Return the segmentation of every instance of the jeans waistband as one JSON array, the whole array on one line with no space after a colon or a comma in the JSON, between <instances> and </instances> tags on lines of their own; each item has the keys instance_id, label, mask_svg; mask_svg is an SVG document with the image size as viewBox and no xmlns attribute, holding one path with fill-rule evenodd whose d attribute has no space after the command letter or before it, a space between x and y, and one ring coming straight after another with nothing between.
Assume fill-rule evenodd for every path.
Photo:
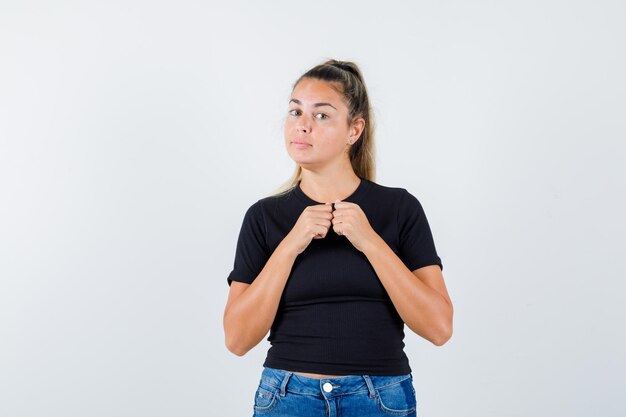
<instances>
[{"instance_id":1,"label":"jeans waistband","mask_svg":"<svg viewBox=\"0 0 626 417\"><path fill-rule=\"evenodd\" d=\"M289 392L304 394L330 396L349 394L368 390L370 397L375 398L375 389L401 382L412 377L411 373L403 375L391 376L350 375L338 377L324 378L311 378L288 371L274 368L264 367L261 377L261 382L275 388L279 389L279 395L284 396Z\"/></svg>"}]
</instances>

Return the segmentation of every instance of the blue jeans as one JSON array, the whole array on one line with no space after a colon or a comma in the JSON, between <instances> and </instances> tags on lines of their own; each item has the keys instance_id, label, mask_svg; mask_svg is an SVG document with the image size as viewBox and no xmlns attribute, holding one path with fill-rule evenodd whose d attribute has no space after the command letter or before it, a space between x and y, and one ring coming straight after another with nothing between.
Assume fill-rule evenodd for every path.
<instances>
[{"instance_id":1,"label":"blue jeans","mask_svg":"<svg viewBox=\"0 0 626 417\"><path fill-rule=\"evenodd\" d=\"M417 405L412 374L393 376L385 376L351 375L332 378L311 378L280 369L264 367L258 387L255 394L253 417L356 417L401 416L417 417Z\"/></svg>"}]
</instances>

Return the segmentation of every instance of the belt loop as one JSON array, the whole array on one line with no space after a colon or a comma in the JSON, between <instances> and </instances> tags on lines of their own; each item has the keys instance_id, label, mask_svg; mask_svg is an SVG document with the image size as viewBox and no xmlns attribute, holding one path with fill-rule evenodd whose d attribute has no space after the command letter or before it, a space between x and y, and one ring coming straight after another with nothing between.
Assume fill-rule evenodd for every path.
<instances>
[{"instance_id":1,"label":"belt loop","mask_svg":"<svg viewBox=\"0 0 626 417\"><path fill-rule=\"evenodd\" d=\"M376 395L374 387L370 377L367 375L363 375L363 379L364 378L368 388L369 392L370 398L375 398Z\"/></svg>"},{"instance_id":2,"label":"belt loop","mask_svg":"<svg viewBox=\"0 0 626 417\"><path fill-rule=\"evenodd\" d=\"M286 394L286 387L289 379L292 375L293 373L289 371L284 371L286 372L281 385L280 390L280 396L284 397Z\"/></svg>"}]
</instances>

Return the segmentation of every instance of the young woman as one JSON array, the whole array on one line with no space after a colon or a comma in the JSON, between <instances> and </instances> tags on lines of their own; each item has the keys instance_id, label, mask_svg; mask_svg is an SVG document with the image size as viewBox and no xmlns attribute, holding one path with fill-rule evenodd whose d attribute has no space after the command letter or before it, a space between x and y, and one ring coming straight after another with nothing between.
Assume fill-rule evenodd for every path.
<instances>
[{"instance_id":1,"label":"young woman","mask_svg":"<svg viewBox=\"0 0 626 417\"><path fill-rule=\"evenodd\" d=\"M417 416L417 406L412 374L404 348L404 326L438 346L443 345L452 335L453 307L443 279L441 259L437 254L429 225L420 201L404 188L383 186L374 182L373 133L370 104L360 68L352 62L329 60L308 70L294 84L284 127L285 147L297 166L293 177L279 193L261 199L251 205L245 214L237 243L234 267L227 279L230 289L224 313L225 342L228 349L237 355L243 355L260 342L268 332L270 344L253 405L254 416L313 416L318 417Z\"/></svg>"}]
</instances>

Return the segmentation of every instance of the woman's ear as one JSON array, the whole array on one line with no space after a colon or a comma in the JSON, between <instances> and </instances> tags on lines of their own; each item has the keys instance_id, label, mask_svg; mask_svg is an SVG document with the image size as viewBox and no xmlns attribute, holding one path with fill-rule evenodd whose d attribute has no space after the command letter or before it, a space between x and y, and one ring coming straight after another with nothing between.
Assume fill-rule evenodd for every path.
<instances>
[{"instance_id":1,"label":"woman's ear","mask_svg":"<svg viewBox=\"0 0 626 417\"><path fill-rule=\"evenodd\" d=\"M362 117L358 117L352 122L350 131L349 142L350 144L354 144L360 137L363 130L365 126L365 121Z\"/></svg>"}]
</instances>

